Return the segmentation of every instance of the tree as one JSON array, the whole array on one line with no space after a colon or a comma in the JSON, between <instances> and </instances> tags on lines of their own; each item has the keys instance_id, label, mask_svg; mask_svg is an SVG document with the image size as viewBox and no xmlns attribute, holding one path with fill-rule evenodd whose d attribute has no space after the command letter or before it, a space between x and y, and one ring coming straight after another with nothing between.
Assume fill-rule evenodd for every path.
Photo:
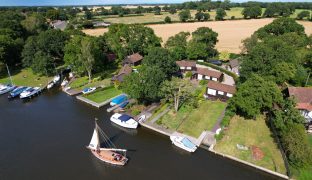
<instances>
[{"instance_id":1,"label":"tree","mask_svg":"<svg viewBox=\"0 0 312 180\"><path fill-rule=\"evenodd\" d=\"M256 18L260 16L261 16L262 12L262 10L260 6L256 5L257 6L253 5L251 6L245 7L242 12L242 16L243 14L244 18L248 18L248 17L252 18Z\"/></svg>"},{"instance_id":2,"label":"tree","mask_svg":"<svg viewBox=\"0 0 312 180\"><path fill-rule=\"evenodd\" d=\"M188 100L191 96L191 92L192 93L194 89L192 85L189 80L173 77L171 81L167 80L162 84L161 89L162 94L165 98L167 101L172 102L174 103L174 107L176 112L178 111L182 104Z\"/></svg>"},{"instance_id":3,"label":"tree","mask_svg":"<svg viewBox=\"0 0 312 180\"><path fill-rule=\"evenodd\" d=\"M58 20L60 15L59 11L55 9L51 9L47 11L46 16L48 19L53 20Z\"/></svg>"},{"instance_id":4,"label":"tree","mask_svg":"<svg viewBox=\"0 0 312 180\"><path fill-rule=\"evenodd\" d=\"M114 24L109 27L109 31L104 35L106 39L110 49L117 55L119 59L123 59L126 55L135 53L137 52L143 55L147 54L149 48L154 47L159 47L161 46L160 41L161 43L161 39L155 35L153 29L137 24L128 24L130 25L122 24Z\"/></svg>"},{"instance_id":5,"label":"tree","mask_svg":"<svg viewBox=\"0 0 312 180\"><path fill-rule=\"evenodd\" d=\"M23 44L23 41L20 39L15 39L9 34L3 34L3 36L0 32L0 63L3 64L14 65L20 62L20 57ZM7 30L6 32L8 32Z\"/></svg>"},{"instance_id":6,"label":"tree","mask_svg":"<svg viewBox=\"0 0 312 180\"><path fill-rule=\"evenodd\" d=\"M178 13L176 12L178 11L174 8L170 7L169 13L172 14Z\"/></svg>"},{"instance_id":7,"label":"tree","mask_svg":"<svg viewBox=\"0 0 312 180\"><path fill-rule=\"evenodd\" d=\"M156 67L162 70L162 71L165 75L166 78L169 78L178 71L178 67L176 64L176 60L171 54L169 50L159 47L154 47L149 50L147 55L144 58L143 64L149 67Z\"/></svg>"},{"instance_id":8,"label":"tree","mask_svg":"<svg viewBox=\"0 0 312 180\"><path fill-rule=\"evenodd\" d=\"M91 83L92 77L92 73L93 65L95 64L95 60L94 55L92 51L93 51L94 45L91 40L92 39L85 37L87 38L83 38L81 42L81 51L78 58L79 61L83 63L82 64L87 72L89 80L89 83Z\"/></svg>"},{"instance_id":9,"label":"tree","mask_svg":"<svg viewBox=\"0 0 312 180\"><path fill-rule=\"evenodd\" d=\"M275 83L271 81L266 80L261 77L257 75L252 75L247 81L240 85L234 97L230 99L230 106L235 109L237 113L242 115L247 118L254 118L262 112L270 110L273 108L273 104L281 104L283 98L281 93L279 89Z\"/></svg>"},{"instance_id":10,"label":"tree","mask_svg":"<svg viewBox=\"0 0 312 180\"><path fill-rule=\"evenodd\" d=\"M197 19L199 21L207 21L211 18L210 17L209 13L204 13L200 11L195 14L195 19Z\"/></svg>"},{"instance_id":11,"label":"tree","mask_svg":"<svg viewBox=\"0 0 312 180\"><path fill-rule=\"evenodd\" d=\"M309 19L310 17L310 11L302 11L297 15L297 19L301 20L305 18Z\"/></svg>"},{"instance_id":12,"label":"tree","mask_svg":"<svg viewBox=\"0 0 312 180\"><path fill-rule=\"evenodd\" d=\"M152 9L154 9L154 14L157 15L161 15L161 8L158 6L156 6Z\"/></svg>"},{"instance_id":13,"label":"tree","mask_svg":"<svg viewBox=\"0 0 312 180\"><path fill-rule=\"evenodd\" d=\"M167 23L171 23L171 18L168 16L166 16L164 20L166 24Z\"/></svg>"},{"instance_id":14,"label":"tree","mask_svg":"<svg viewBox=\"0 0 312 180\"><path fill-rule=\"evenodd\" d=\"M221 8L218 8L216 11L215 21L216 19L217 21L220 20L224 20L224 17L227 15L225 10Z\"/></svg>"},{"instance_id":15,"label":"tree","mask_svg":"<svg viewBox=\"0 0 312 180\"><path fill-rule=\"evenodd\" d=\"M256 32L258 36L258 38L262 39L266 37L273 36L277 36L292 32L296 33L300 35L304 35L305 34L304 29L304 27L296 22L294 19L290 18L283 17L281 18L275 19L273 22L257 30Z\"/></svg>"},{"instance_id":16,"label":"tree","mask_svg":"<svg viewBox=\"0 0 312 180\"><path fill-rule=\"evenodd\" d=\"M165 44L165 48L166 48L169 50L176 60L181 60L186 58L187 57L186 53L187 45L187 41L190 35L190 33L188 32L181 32L169 38Z\"/></svg>"},{"instance_id":17,"label":"tree","mask_svg":"<svg viewBox=\"0 0 312 180\"><path fill-rule=\"evenodd\" d=\"M187 20L191 19L191 15L190 10L184 10L179 13L179 17L182 22L186 22Z\"/></svg>"},{"instance_id":18,"label":"tree","mask_svg":"<svg viewBox=\"0 0 312 180\"><path fill-rule=\"evenodd\" d=\"M150 102L159 101L161 95L158 90L163 81L167 80L164 73L160 68L156 67L152 67L143 65L140 69L138 73L132 73L129 75L125 77L124 81L121 86L121 87L125 93L126 93L131 97L136 99L141 102L147 103Z\"/></svg>"},{"instance_id":19,"label":"tree","mask_svg":"<svg viewBox=\"0 0 312 180\"><path fill-rule=\"evenodd\" d=\"M221 2L220 7L221 8L225 10L230 10L231 4L230 5L230 0L223 0L225 1Z\"/></svg>"},{"instance_id":20,"label":"tree","mask_svg":"<svg viewBox=\"0 0 312 180\"><path fill-rule=\"evenodd\" d=\"M92 16L92 12L88 10L86 11L85 12L85 17L87 20L91 20L93 15Z\"/></svg>"},{"instance_id":21,"label":"tree","mask_svg":"<svg viewBox=\"0 0 312 180\"><path fill-rule=\"evenodd\" d=\"M34 35L34 34L38 34L43 31L47 30L48 27L45 19L42 15L37 13L30 14L32 15L26 17L26 19L21 22L21 23L26 30L27 30L29 34Z\"/></svg>"},{"instance_id":22,"label":"tree","mask_svg":"<svg viewBox=\"0 0 312 180\"><path fill-rule=\"evenodd\" d=\"M208 55L208 51L206 49L207 47L205 43L201 42L197 42L193 40L192 40L187 44L187 48L186 52L188 59L194 59L192 60L202 59L206 59L206 58Z\"/></svg>"}]
</instances>

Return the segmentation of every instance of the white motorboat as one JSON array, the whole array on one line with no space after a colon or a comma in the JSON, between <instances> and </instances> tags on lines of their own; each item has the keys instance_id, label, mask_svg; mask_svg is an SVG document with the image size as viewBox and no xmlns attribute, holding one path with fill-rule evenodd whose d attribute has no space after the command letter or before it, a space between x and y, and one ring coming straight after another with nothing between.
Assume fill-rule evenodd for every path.
<instances>
[{"instance_id":1,"label":"white motorboat","mask_svg":"<svg viewBox=\"0 0 312 180\"><path fill-rule=\"evenodd\" d=\"M195 152L197 148L197 146L188 139L188 138L180 136L170 136L170 140L171 140L173 144L180 148L189 152Z\"/></svg>"},{"instance_id":2,"label":"white motorboat","mask_svg":"<svg viewBox=\"0 0 312 180\"><path fill-rule=\"evenodd\" d=\"M56 83L61 80L59 79L61 78L60 75L58 75L54 77L53 82Z\"/></svg>"},{"instance_id":3,"label":"white motorboat","mask_svg":"<svg viewBox=\"0 0 312 180\"><path fill-rule=\"evenodd\" d=\"M22 99L30 97L40 92L40 87L36 87L32 88L28 88L20 94L20 98Z\"/></svg>"},{"instance_id":4,"label":"white motorboat","mask_svg":"<svg viewBox=\"0 0 312 180\"><path fill-rule=\"evenodd\" d=\"M138 126L138 122L133 119L132 117L125 114L115 113L115 114L111 116L110 120L115 123L123 127L127 128L136 129Z\"/></svg>"},{"instance_id":5,"label":"white motorboat","mask_svg":"<svg viewBox=\"0 0 312 180\"><path fill-rule=\"evenodd\" d=\"M64 79L61 84L62 87L66 86L68 83L69 82L65 79Z\"/></svg>"},{"instance_id":6,"label":"white motorboat","mask_svg":"<svg viewBox=\"0 0 312 180\"><path fill-rule=\"evenodd\" d=\"M146 115L142 114L144 115L141 115L138 119L139 124L140 123L145 121L146 117Z\"/></svg>"},{"instance_id":7,"label":"white motorboat","mask_svg":"<svg viewBox=\"0 0 312 180\"><path fill-rule=\"evenodd\" d=\"M87 94L92 92L96 90L96 87L91 87L87 88L84 88L82 91L83 94Z\"/></svg>"},{"instance_id":8,"label":"white motorboat","mask_svg":"<svg viewBox=\"0 0 312 180\"><path fill-rule=\"evenodd\" d=\"M7 93L15 89L17 87L13 85L3 85L5 86L1 86L0 89L0 95Z\"/></svg>"},{"instance_id":9,"label":"white motorboat","mask_svg":"<svg viewBox=\"0 0 312 180\"><path fill-rule=\"evenodd\" d=\"M54 82L53 81L51 82L47 85L47 89L51 89L54 85Z\"/></svg>"}]
</instances>

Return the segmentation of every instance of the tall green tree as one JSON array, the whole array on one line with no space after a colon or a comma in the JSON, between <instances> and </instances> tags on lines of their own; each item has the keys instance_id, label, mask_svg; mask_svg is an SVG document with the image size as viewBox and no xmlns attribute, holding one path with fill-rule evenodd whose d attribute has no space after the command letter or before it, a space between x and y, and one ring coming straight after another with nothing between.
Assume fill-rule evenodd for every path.
<instances>
[{"instance_id":1,"label":"tall green tree","mask_svg":"<svg viewBox=\"0 0 312 180\"><path fill-rule=\"evenodd\" d=\"M190 10L182 10L179 14L180 21L185 22L191 19L192 18L191 15Z\"/></svg>"},{"instance_id":2,"label":"tall green tree","mask_svg":"<svg viewBox=\"0 0 312 180\"><path fill-rule=\"evenodd\" d=\"M127 55L139 52L139 53L143 55L147 54L149 48L154 47L160 47L161 45L161 39L155 35L153 29L137 24L128 24L130 25L122 24L114 24L109 27L109 31L104 35L107 40L107 45L108 43L109 47L118 57L120 59L124 58Z\"/></svg>"},{"instance_id":3,"label":"tall green tree","mask_svg":"<svg viewBox=\"0 0 312 180\"><path fill-rule=\"evenodd\" d=\"M150 67L156 67L162 70L166 77L167 78L169 78L178 71L178 67L176 64L176 60L172 55L169 50L165 49L161 47L154 47L149 50L147 55L144 58L143 64Z\"/></svg>"},{"instance_id":4,"label":"tall green tree","mask_svg":"<svg viewBox=\"0 0 312 180\"><path fill-rule=\"evenodd\" d=\"M252 75L247 81L240 85L236 93L233 98L231 98L230 102L230 106L234 108L236 112L246 117L250 118L254 118L262 113L262 112L267 111L272 109L274 104L281 104L283 98L281 93L279 89L275 83L271 81L266 80L261 77L257 75Z\"/></svg>"},{"instance_id":5,"label":"tall green tree","mask_svg":"<svg viewBox=\"0 0 312 180\"><path fill-rule=\"evenodd\" d=\"M40 34L39 33L48 29L48 27L47 23L45 19L42 15L37 13L30 14L32 15L27 16L25 20L21 21L21 23L30 35Z\"/></svg>"},{"instance_id":6,"label":"tall green tree","mask_svg":"<svg viewBox=\"0 0 312 180\"><path fill-rule=\"evenodd\" d=\"M94 45L91 39L89 38L83 38L81 42L81 48L80 53L78 59L82 64L86 71L88 75L89 81L90 84L92 80L92 70L95 63L95 59L93 51L94 47Z\"/></svg>"},{"instance_id":7,"label":"tall green tree","mask_svg":"<svg viewBox=\"0 0 312 180\"><path fill-rule=\"evenodd\" d=\"M306 11L302 11L297 15L297 19L301 20L305 18L310 19L310 11L304 10Z\"/></svg>"},{"instance_id":8,"label":"tall green tree","mask_svg":"<svg viewBox=\"0 0 312 180\"><path fill-rule=\"evenodd\" d=\"M245 7L242 12L242 14L244 17L245 18L256 18L262 15L262 10L260 6L256 5L252 5L252 6Z\"/></svg>"},{"instance_id":9,"label":"tall green tree","mask_svg":"<svg viewBox=\"0 0 312 180\"><path fill-rule=\"evenodd\" d=\"M161 92L167 101L174 103L174 107L176 112L178 111L181 106L185 102L190 98L192 97L191 95L194 90L194 88L189 80L177 78L175 77L171 79L173 80L167 80L162 84L161 88Z\"/></svg>"},{"instance_id":10,"label":"tall green tree","mask_svg":"<svg viewBox=\"0 0 312 180\"><path fill-rule=\"evenodd\" d=\"M219 8L216 10L216 14L215 19L217 21L224 20L224 17L227 15L225 10L223 8Z\"/></svg>"},{"instance_id":11,"label":"tall green tree","mask_svg":"<svg viewBox=\"0 0 312 180\"><path fill-rule=\"evenodd\" d=\"M165 44L165 48L166 48L169 50L176 60L181 60L186 58L187 56L186 52L187 48L188 39L190 35L190 33L188 32L181 32L169 38Z\"/></svg>"}]
</instances>

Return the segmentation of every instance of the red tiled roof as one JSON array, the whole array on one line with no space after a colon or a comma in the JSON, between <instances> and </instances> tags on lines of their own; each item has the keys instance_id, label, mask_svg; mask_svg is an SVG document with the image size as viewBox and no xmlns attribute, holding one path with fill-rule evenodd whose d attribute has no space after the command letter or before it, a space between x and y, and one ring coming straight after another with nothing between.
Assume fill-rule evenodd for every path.
<instances>
[{"instance_id":1,"label":"red tiled roof","mask_svg":"<svg viewBox=\"0 0 312 180\"><path fill-rule=\"evenodd\" d=\"M134 53L136 54L133 54L129 56L126 57L125 61L131 61L129 62L134 63L142 60L144 58L138 53Z\"/></svg>"},{"instance_id":2,"label":"red tiled roof","mask_svg":"<svg viewBox=\"0 0 312 180\"><path fill-rule=\"evenodd\" d=\"M294 96L295 100L296 100L297 104L296 108L301 109L305 109L311 111L312 111L312 87L289 87L288 90L290 96Z\"/></svg>"},{"instance_id":3,"label":"red tiled roof","mask_svg":"<svg viewBox=\"0 0 312 180\"><path fill-rule=\"evenodd\" d=\"M208 88L220 91L229 93L234 94L236 91L236 87L234 86L228 85L213 81L209 81L207 85Z\"/></svg>"},{"instance_id":4,"label":"red tiled roof","mask_svg":"<svg viewBox=\"0 0 312 180\"><path fill-rule=\"evenodd\" d=\"M213 71L206 68L197 68L197 73L203 75L212 77L219 78L221 77L223 73L217 71Z\"/></svg>"},{"instance_id":5,"label":"red tiled roof","mask_svg":"<svg viewBox=\"0 0 312 180\"><path fill-rule=\"evenodd\" d=\"M132 72L132 68L128 65L127 64L123 66L120 70L118 74L118 75L125 74L127 75L131 73Z\"/></svg>"},{"instance_id":6,"label":"red tiled roof","mask_svg":"<svg viewBox=\"0 0 312 180\"><path fill-rule=\"evenodd\" d=\"M176 61L176 64L180 67L196 67L196 62L194 61L184 60L180 60L182 61Z\"/></svg>"}]
</instances>

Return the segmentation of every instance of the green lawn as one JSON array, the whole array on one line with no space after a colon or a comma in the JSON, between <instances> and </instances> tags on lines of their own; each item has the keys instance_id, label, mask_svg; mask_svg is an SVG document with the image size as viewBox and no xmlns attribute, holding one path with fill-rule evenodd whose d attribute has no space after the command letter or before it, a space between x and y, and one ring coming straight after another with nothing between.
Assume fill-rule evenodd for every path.
<instances>
[{"instance_id":1,"label":"green lawn","mask_svg":"<svg viewBox=\"0 0 312 180\"><path fill-rule=\"evenodd\" d=\"M118 95L122 93L123 92L117 89L113 86L109 86L111 87L104 88L99 90L94 93L89 94L85 95L82 95L86 98L97 103L100 103L105 101Z\"/></svg>"},{"instance_id":2,"label":"green lawn","mask_svg":"<svg viewBox=\"0 0 312 180\"><path fill-rule=\"evenodd\" d=\"M280 151L277 145L274 141L273 135L268 127L265 122L264 116L259 117L255 120L246 120L242 117L234 116L231 120L229 128L224 132L224 137L216 143L215 150L222 153L230 155L249 162L268 169L284 174L286 174L286 170L282 156ZM249 147L254 146L259 147L264 154L264 158L260 160L253 159L251 150L244 151L242 150L238 150L236 145L239 144Z\"/></svg>"},{"instance_id":3,"label":"green lawn","mask_svg":"<svg viewBox=\"0 0 312 180\"><path fill-rule=\"evenodd\" d=\"M162 112L165 110L166 110L166 108L170 105L167 103L165 104L161 104L160 106L162 107L159 107L154 111L152 116L147 120L150 121L160 114Z\"/></svg>"},{"instance_id":4,"label":"green lawn","mask_svg":"<svg viewBox=\"0 0 312 180\"><path fill-rule=\"evenodd\" d=\"M48 81L52 79L52 77L40 76L34 74L31 69L23 69L17 72L16 73L12 72L12 79L14 84L20 86L25 86L42 87L46 85L47 85ZM6 74L4 77L0 77L0 83L4 84L6 83L10 83L10 80L8 76Z\"/></svg>"},{"instance_id":5,"label":"green lawn","mask_svg":"<svg viewBox=\"0 0 312 180\"><path fill-rule=\"evenodd\" d=\"M198 137L202 131L207 130L211 130L216 123L219 117L222 113L227 104L219 101L205 101L200 104L198 108L194 109L187 107L181 107L177 113L173 110L171 110L165 115L157 121L157 123L169 128L186 134L194 137Z\"/></svg>"},{"instance_id":6,"label":"green lawn","mask_svg":"<svg viewBox=\"0 0 312 180\"><path fill-rule=\"evenodd\" d=\"M107 78L102 80L97 80L93 79L91 83L89 83L88 77L84 76L85 77L80 77L75 79L69 86L72 88L70 89L75 89L79 91L80 91L85 88L88 87L97 87L101 86L102 87L106 87L110 85L111 83L111 78Z\"/></svg>"}]
</instances>

